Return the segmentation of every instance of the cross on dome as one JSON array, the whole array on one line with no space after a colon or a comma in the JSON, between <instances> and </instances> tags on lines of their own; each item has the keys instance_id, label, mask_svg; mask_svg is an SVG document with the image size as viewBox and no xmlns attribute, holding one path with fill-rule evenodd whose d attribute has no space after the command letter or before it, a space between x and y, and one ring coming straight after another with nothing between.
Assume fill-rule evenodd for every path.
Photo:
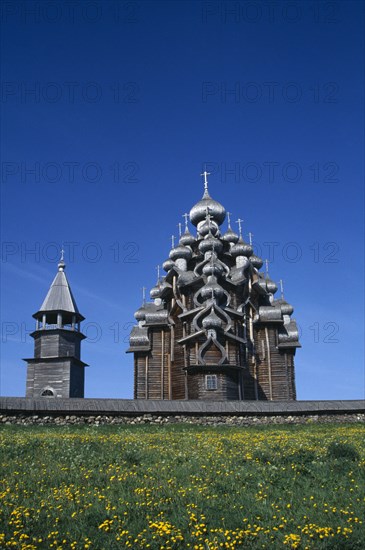
<instances>
[{"instance_id":1,"label":"cross on dome","mask_svg":"<svg viewBox=\"0 0 365 550\"><path fill-rule=\"evenodd\" d=\"M242 237L242 228L241 224L242 224L244 220L239 218L236 222L237 224L238 222L239 230L239 236Z\"/></svg>"},{"instance_id":2,"label":"cross on dome","mask_svg":"<svg viewBox=\"0 0 365 550\"><path fill-rule=\"evenodd\" d=\"M269 277L269 261L267 258L265 261L265 266L266 276Z\"/></svg>"},{"instance_id":3,"label":"cross on dome","mask_svg":"<svg viewBox=\"0 0 365 550\"><path fill-rule=\"evenodd\" d=\"M181 216L184 218L185 218L185 227L187 230L188 226L188 221L189 215L190 214L186 213Z\"/></svg>"},{"instance_id":4,"label":"cross on dome","mask_svg":"<svg viewBox=\"0 0 365 550\"><path fill-rule=\"evenodd\" d=\"M284 298L284 286L283 281L281 278L279 282L280 283L281 297L282 298Z\"/></svg>"},{"instance_id":5,"label":"cross on dome","mask_svg":"<svg viewBox=\"0 0 365 550\"><path fill-rule=\"evenodd\" d=\"M208 191L208 181L207 176L212 174L210 173L205 170L204 172L199 175L204 176L204 190L207 191Z\"/></svg>"},{"instance_id":6,"label":"cross on dome","mask_svg":"<svg viewBox=\"0 0 365 550\"><path fill-rule=\"evenodd\" d=\"M180 222L178 223L179 237L181 237L182 233L182 224Z\"/></svg>"},{"instance_id":7,"label":"cross on dome","mask_svg":"<svg viewBox=\"0 0 365 550\"><path fill-rule=\"evenodd\" d=\"M254 237L253 233L249 232L248 237L249 235L249 242L252 247L253 241L253 235Z\"/></svg>"}]
</instances>

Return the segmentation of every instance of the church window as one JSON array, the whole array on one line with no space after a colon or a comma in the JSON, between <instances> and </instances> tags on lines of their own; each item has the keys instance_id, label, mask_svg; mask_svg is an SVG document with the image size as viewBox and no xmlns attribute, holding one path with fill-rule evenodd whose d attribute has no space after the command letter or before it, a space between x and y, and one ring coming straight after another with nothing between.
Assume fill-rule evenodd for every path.
<instances>
[{"instance_id":1,"label":"church window","mask_svg":"<svg viewBox=\"0 0 365 550\"><path fill-rule=\"evenodd\" d=\"M206 375L205 380L206 389L209 390L216 390L217 388L217 375L213 374L214 375Z\"/></svg>"}]
</instances>

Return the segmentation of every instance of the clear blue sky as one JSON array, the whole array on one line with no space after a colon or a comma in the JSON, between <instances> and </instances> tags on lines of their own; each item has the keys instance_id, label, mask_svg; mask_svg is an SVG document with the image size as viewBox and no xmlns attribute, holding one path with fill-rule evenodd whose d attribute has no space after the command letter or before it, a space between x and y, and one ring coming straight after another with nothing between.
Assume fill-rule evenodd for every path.
<instances>
[{"instance_id":1,"label":"clear blue sky","mask_svg":"<svg viewBox=\"0 0 365 550\"><path fill-rule=\"evenodd\" d=\"M253 232L257 253L270 258L270 277L285 280L285 298L295 306L294 316L302 330L302 347L295 356L298 399L356 399L364 396L363 304L364 134L363 94L364 90L363 2L179 2L14 2L2 3L2 125L1 129L2 215L1 312L2 316L1 395L25 395L26 367L21 358L33 356L33 340L25 334L34 327L32 315L40 306L57 270L57 249L65 242L67 274L78 305L84 316L88 339L83 342L82 359L91 365L86 371L86 397L133 397L133 359L125 354L134 311L140 306L142 285L150 289L156 282L156 266L168 257L171 238L183 216L201 197L203 189L200 173L205 162L210 170L210 194L244 222L244 233Z\"/></svg>"}]
</instances>

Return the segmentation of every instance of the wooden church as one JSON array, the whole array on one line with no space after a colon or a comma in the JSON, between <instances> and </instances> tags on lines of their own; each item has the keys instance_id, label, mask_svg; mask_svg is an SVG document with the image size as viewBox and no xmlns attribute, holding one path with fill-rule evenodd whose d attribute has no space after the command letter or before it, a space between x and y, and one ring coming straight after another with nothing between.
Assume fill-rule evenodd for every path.
<instances>
[{"instance_id":1,"label":"wooden church","mask_svg":"<svg viewBox=\"0 0 365 550\"><path fill-rule=\"evenodd\" d=\"M33 316L36 320L36 329L31 335L34 339L34 358L25 359L27 365L26 397L36 398L43 397L84 397L84 370L87 364L80 360L81 341L86 337L80 332L80 324L84 319L78 309L65 273L65 265L62 252L61 260L58 265L58 271L40 308Z\"/></svg>"},{"instance_id":2,"label":"wooden church","mask_svg":"<svg viewBox=\"0 0 365 550\"><path fill-rule=\"evenodd\" d=\"M185 215L185 231L181 234L177 245L173 244L168 259L162 264L167 275L158 278L156 286L150 291L151 302L144 301L135 314L138 325L132 328L128 352L134 352L134 398L141 399L268 400L296 400L294 361L296 348L300 347L296 322L291 317L294 308L282 298L274 299L278 286L261 269L264 261L253 253L251 235L249 244L242 239L240 219L238 234L232 229L229 216L222 205L209 195L207 177L208 173L204 171L204 195L190 210L190 222L196 229L196 235L189 230L188 215ZM224 231L222 225L228 216L228 225Z\"/></svg>"}]
</instances>

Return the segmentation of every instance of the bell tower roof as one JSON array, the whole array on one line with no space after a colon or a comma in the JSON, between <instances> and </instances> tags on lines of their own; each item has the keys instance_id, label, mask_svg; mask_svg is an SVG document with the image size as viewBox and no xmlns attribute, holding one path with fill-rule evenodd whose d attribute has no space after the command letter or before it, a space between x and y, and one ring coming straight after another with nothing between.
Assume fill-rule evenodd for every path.
<instances>
[{"instance_id":1,"label":"bell tower roof","mask_svg":"<svg viewBox=\"0 0 365 550\"><path fill-rule=\"evenodd\" d=\"M84 318L80 313L65 273L66 264L64 263L63 250L60 261L58 264L58 271L38 312L32 316L36 318L40 313L53 312L67 312L76 315L78 321L82 321Z\"/></svg>"}]
</instances>

